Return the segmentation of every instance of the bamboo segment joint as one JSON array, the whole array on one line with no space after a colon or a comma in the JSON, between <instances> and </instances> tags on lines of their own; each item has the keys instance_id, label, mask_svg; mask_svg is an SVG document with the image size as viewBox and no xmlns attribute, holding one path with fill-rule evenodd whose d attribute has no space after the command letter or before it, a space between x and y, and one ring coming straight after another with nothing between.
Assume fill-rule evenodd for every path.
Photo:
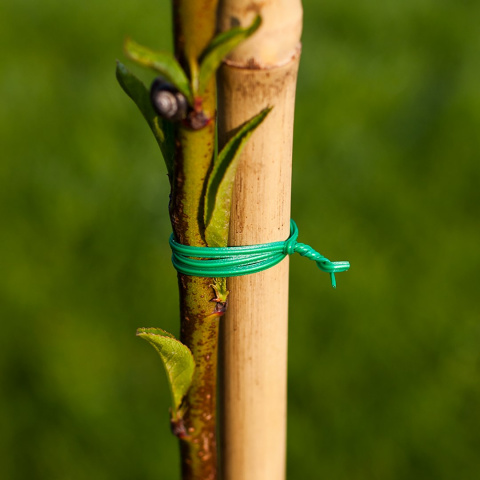
<instances>
[{"instance_id":1,"label":"bamboo segment joint","mask_svg":"<svg viewBox=\"0 0 480 480\"><path fill-rule=\"evenodd\" d=\"M200 247L183 245L175 241L172 234L169 241L172 251L172 264L178 272L187 275L201 277L235 277L260 272L272 267L282 261L286 256L296 253L316 262L319 269L330 274L332 286L336 289L335 273L347 271L350 267L349 261L342 261L332 262L308 245L297 242L299 232L296 223L291 219L290 226L290 235L288 240L255 245L230 247Z\"/></svg>"}]
</instances>

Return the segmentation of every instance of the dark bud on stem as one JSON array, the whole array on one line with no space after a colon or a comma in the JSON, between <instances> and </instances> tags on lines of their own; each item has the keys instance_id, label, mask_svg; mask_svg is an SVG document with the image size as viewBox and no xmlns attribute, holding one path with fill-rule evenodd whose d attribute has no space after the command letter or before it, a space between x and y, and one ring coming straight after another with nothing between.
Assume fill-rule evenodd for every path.
<instances>
[{"instance_id":1,"label":"dark bud on stem","mask_svg":"<svg viewBox=\"0 0 480 480\"><path fill-rule=\"evenodd\" d=\"M154 80L151 87L150 94L152 104L155 110L161 117L174 122L183 120L187 117L188 105L186 97L181 93L172 85L166 82L160 77L159 77Z\"/></svg>"},{"instance_id":2,"label":"dark bud on stem","mask_svg":"<svg viewBox=\"0 0 480 480\"><path fill-rule=\"evenodd\" d=\"M194 130L199 130L205 127L209 122L209 118L205 115L203 111L198 112L192 111L191 111L188 116L187 121L189 127Z\"/></svg>"}]
</instances>

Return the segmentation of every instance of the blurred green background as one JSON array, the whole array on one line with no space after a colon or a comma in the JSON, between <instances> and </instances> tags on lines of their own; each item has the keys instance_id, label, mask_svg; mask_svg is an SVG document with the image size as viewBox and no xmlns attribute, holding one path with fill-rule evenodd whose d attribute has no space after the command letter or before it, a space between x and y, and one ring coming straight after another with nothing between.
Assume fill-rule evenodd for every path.
<instances>
[{"instance_id":1,"label":"blurred green background","mask_svg":"<svg viewBox=\"0 0 480 480\"><path fill-rule=\"evenodd\" d=\"M342 480L468 480L480 478L480 316L479 294L480 196L480 3L466 0L364 0L305 0L305 20L296 119L293 184L293 215L300 228L301 238L335 260L351 260L351 272L338 275L338 290L332 291L327 278L309 262L295 258L291 261L288 478ZM154 48L171 48L169 2L151 0L96 2L4 0L0 6L1 84L0 239L0 478L7 480L128 480L179 479L177 445L168 428L169 395L161 366L152 349L133 336L137 326L157 326L178 333L176 280L168 249L167 178L155 141L137 110L114 81L114 60L122 57L121 45L126 34Z\"/></svg>"}]
</instances>

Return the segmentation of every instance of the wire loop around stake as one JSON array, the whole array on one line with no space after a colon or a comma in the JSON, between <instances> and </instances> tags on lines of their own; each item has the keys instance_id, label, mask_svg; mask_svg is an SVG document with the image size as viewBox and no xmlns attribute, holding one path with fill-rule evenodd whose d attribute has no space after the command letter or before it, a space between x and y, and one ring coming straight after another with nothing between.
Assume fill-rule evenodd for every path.
<instances>
[{"instance_id":1,"label":"wire loop around stake","mask_svg":"<svg viewBox=\"0 0 480 480\"><path fill-rule=\"evenodd\" d=\"M228 277L241 276L259 272L270 268L279 263L288 255L296 253L316 262L319 269L330 274L332 286L336 289L335 273L347 271L350 267L349 261L342 261L332 262L308 245L297 242L299 232L296 223L291 219L290 228L290 236L286 241L282 241L248 246L222 247L205 247L185 246L175 241L172 234L169 241L172 251L172 264L178 272L187 275L201 277Z\"/></svg>"}]
</instances>

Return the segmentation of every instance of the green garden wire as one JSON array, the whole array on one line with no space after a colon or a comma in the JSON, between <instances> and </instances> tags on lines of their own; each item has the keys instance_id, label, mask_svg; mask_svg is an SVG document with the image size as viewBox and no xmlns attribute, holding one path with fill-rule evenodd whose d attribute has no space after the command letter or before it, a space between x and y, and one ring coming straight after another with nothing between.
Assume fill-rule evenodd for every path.
<instances>
[{"instance_id":1,"label":"green garden wire","mask_svg":"<svg viewBox=\"0 0 480 480\"><path fill-rule=\"evenodd\" d=\"M172 234L169 241L172 251L172 264L178 272L187 275L201 277L229 277L240 276L260 272L274 266L280 262L288 255L297 253L316 262L317 266L323 271L330 274L332 286L336 289L335 273L343 272L349 269L350 265L348 261L342 261L332 262L309 246L302 243L297 242L299 232L296 223L291 219L290 228L290 236L287 240L263 244L248 246L222 247L205 247L185 246L175 241Z\"/></svg>"}]
</instances>

